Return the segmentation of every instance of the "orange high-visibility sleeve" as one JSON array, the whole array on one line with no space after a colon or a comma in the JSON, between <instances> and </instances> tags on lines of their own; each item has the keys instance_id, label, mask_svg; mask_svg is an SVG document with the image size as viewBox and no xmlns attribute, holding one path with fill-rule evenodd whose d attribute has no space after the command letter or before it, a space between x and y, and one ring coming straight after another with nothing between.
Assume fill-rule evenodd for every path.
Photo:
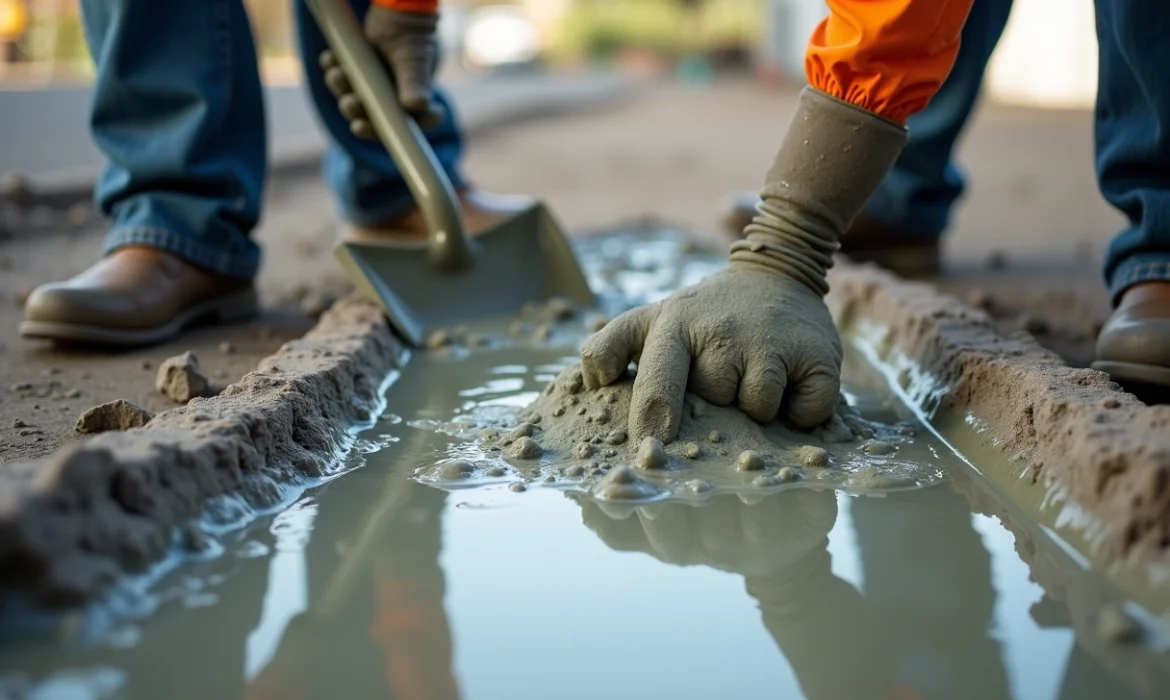
<instances>
[{"instance_id":1,"label":"orange high-visibility sleeve","mask_svg":"<svg viewBox=\"0 0 1170 700\"><path fill-rule=\"evenodd\" d=\"M438 0L372 0L372 4L382 8L405 12L421 14L436 14L438 11Z\"/></svg>"},{"instance_id":2,"label":"orange high-visibility sleeve","mask_svg":"<svg viewBox=\"0 0 1170 700\"><path fill-rule=\"evenodd\" d=\"M950 72L959 48L961 31L974 0L828 0L830 15L819 24L811 36L805 58L806 76L811 86L903 125L909 116L924 108Z\"/></svg>"}]
</instances>

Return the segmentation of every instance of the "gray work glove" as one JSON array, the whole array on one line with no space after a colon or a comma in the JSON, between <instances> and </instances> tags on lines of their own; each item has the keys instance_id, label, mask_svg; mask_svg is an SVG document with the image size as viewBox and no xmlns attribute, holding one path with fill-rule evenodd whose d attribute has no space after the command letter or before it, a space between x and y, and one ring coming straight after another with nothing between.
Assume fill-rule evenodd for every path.
<instances>
[{"instance_id":1,"label":"gray work glove","mask_svg":"<svg viewBox=\"0 0 1170 700\"><path fill-rule=\"evenodd\" d=\"M438 15L405 12L372 6L365 17L364 32L368 40L377 50L389 67L402 108L412 115L424 130L437 125L443 117L442 109L432 102L433 92L432 83L438 64L438 45L436 35ZM325 84L338 100L340 111L350 122L351 131L360 137L373 140L378 138L369 120L364 107L332 51L326 50L320 55L319 62L325 73Z\"/></svg>"},{"instance_id":2,"label":"gray work glove","mask_svg":"<svg viewBox=\"0 0 1170 700\"><path fill-rule=\"evenodd\" d=\"M650 435L668 443L677 436L686 389L721 407L735 403L755 420L767 423L782 413L797 428L811 428L827 420L835 408L840 390L841 342L823 298L829 287L825 278L839 239L891 167L906 140L905 128L812 88L804 88L792 122L765 182L757 215L745 230L745 239L732 244L728 268L660 302L622 314L586 342L581 351L586 387L602 387L620 378L632 360L638 363L628 429L635 440Z\"/></svg>"}]
</instances>

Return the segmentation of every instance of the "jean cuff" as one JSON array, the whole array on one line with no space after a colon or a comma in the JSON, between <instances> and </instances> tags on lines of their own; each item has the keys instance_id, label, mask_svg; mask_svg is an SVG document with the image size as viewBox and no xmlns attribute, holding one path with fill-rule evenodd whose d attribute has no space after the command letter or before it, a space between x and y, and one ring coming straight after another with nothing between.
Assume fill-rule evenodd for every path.
<instances>
[{"instance_id":1,"label":"jean cuff","mask_svg":"<svg viewBox=\"0 0 1170 700\"><path fill-rule=\"evenodd\" d=\"M1157 281L1164 282L1170 281L1170 255L1164 254L1151 254L1132 256L1116 266L1110 275L1108 287L1112 303L1116 306L1122 295L1128 288L1140 283Z\"/></svg>"},{"instance_id":2,"label":"jean cuff","mask_svg":"<svg viewBox=\"0 0 1170 700\"><path fill-rule=\"evenodd\" d=\"M106 239L103 255L108 255L119 248L137 246L156 248L178 256L187 262L211 272L231 278L254 279L259 267L259 254L237 255L207 246L189 236L154 226L133 225L112 227Z\"/></svg>"}]
</instances>

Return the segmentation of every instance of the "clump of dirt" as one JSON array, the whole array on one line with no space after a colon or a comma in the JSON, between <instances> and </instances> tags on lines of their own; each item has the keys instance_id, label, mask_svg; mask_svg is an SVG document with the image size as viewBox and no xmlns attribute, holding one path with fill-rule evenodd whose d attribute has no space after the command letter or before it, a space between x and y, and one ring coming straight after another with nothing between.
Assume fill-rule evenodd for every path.
<instances>
[{"instance_id":1,"label":"clump of dirt","mask_svg":"<svg viewBox=\"0 0 1170 700\"><path fill-rule=\"evenodd\" d=\"M86 410L79 416L75 428L76 432L80 434L93 434L111 431L123 431L143 426L153 418L153 414L146 410L124 399L119 399Z\"/></svg>"},{"instance_id":2,"label":"clump of dirt","mask_svg":"<svg viewBox=\"0 0 1170 700\"><path fill-rule=\"evenodd\" d=\"M721 492L773 490L804 485L862 493L911 488L938 482L943 477L931 458L916 449L905 426L882 425L863 420L842 398L833 416L824 424L806 433L777 421L761 425L735 407L718 407L688 393L678 437L667 446L653 438L633 442L626 431L634 376L628 375L610 386L594 391L585 390L579 364L564 369L520 415L524 419L505 432L492 427L480 431L477 442L485 457L473 470L454 474L442 464L420 470L420 479L439 483L476 478L520 475L526 482L541 481L575 486L605 500L706 496Z\"/></svg>"},{"instance_id":3,"label":"clump of dirt","mask_svg":"<svg viewBox=\"0 0 1170 700\"><path fill-rule=\"evenodd\" d=\"M169 358L160 365L156 378L156 390L180 404L185 404L194 398L205 398L216 394L207 378L200 369L197 359L193 353L188 351L180 355Z\"/></svg>"}]
</instances>

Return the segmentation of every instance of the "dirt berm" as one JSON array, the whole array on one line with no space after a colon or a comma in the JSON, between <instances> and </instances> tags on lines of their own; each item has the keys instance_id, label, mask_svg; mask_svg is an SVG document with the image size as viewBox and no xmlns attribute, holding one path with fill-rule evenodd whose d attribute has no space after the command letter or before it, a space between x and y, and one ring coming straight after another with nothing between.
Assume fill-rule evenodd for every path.
<instances>
[{"instance_id":1,"label":"dirt berm","mask_svg":"<svg viewBox=\"0 0 1170 700\"><path fill-rule=\"evenodd\" d=\"M1111 560L1124 555L1132 563L1168 563L1170 525L1170 406L1147 406L1109 380L1105 373L1067 367L1057 355L1041 348L1028 333L1000 334L990 317L925 284L909 283L875 267L844 264L833 270L829 303L844 332L871 342L883 360L907 359L916 369L903 372L903 385L936 425L975 426L983 431L982 442L1003 456L1001 464L978 464L983 471L1004 470L1054 494L1053 504L1070 501L1096 520L1098 527L1092 535L1099 556ZM925 377L910 381L917 370Z\"/></svg>"},{"instance_id":2,"label":"dirt berm","mask_svg":"<svg viewBox=\"0 0 1170 700\"><path fill-rule=\"evenodd\" d=\"M337 469L353 443L352 428L370 419L379 406L379 385L400 360L403 352L377 306L351 298L337 303L304 338L287 343L257 368L213 398L195 398L188 405L160 413L142 428L110 433L65 448L47 460L5 464L0 469L0 588L28 592L36 603L65 606L98 596L122 571L141 571L167 554L179 527L202 512L210 498L239 495L254 512L282 503L291 488Z\"/></svg>"}]
</instances>

